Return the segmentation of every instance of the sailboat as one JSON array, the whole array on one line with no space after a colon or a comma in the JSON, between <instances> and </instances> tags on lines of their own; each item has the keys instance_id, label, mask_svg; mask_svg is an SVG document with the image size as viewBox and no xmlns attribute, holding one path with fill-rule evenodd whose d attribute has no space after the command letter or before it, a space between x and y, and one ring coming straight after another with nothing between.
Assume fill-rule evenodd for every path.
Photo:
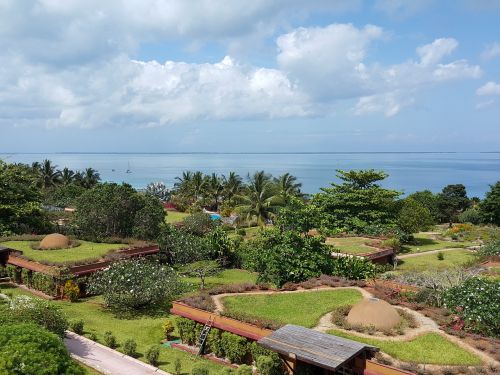
<instances>
[{"instance_id":1,"label":"sailboat","mask_svg":"<svg viewBox=\"0 0 500 375\"><path fill-rule=\"evenodd\" d=\"M130 168L130 164L128 161L128 166L126 172L128 174L132 173L131 169Z\"/></svg>"}]
</instances>

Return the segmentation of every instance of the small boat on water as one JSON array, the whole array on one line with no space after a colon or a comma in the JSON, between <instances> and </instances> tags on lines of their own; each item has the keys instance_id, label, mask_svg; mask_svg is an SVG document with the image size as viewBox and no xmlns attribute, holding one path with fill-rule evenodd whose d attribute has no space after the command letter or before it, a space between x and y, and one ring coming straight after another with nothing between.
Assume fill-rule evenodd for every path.
<instances>
[{"instance_id":1,"label":"small boat on water","mask_svg":"<svg viewBox=\"0 0 500 375\"><path fill-rule=\"evenodd\" d=\"M130 163L128 163L128 166L126 172L128 174L132 173L132 172L130 168Z\"/></svg>"}]
</instances>

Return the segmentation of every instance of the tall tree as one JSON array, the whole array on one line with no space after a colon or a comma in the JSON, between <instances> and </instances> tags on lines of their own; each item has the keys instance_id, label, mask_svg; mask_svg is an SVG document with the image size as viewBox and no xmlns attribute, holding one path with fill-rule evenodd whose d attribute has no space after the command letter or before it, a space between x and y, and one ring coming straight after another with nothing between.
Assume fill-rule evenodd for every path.
<instances>
[{"instance_id":1,"label":"tall tree","mask_svg":"<svg viewBox=\"0 0 500 375\"><path fill-rule=\"evenodd\" d=\"M330 188L321 188L322 191L313 197L312 202L324 212L323 226L331 230L351 231L362 233L369 226L386 226L395 224L396 214L395 199L401 194L396 191L382 188L377 182L384 180L388 175L382 171L377 171L372 170L354 170L348 171L337 170L337 177L343 182L339 184L332 183Z\"/></svg>"},{"instance_id":2,"label":"tall tree","mask_svg":"<svg viewBox=\"0 0 500 375\"><path fill-rule=\"evenodd\" d=\"M302 184L297 182L297 178L289 173L285 173L274 180L277 187L278 192L277 193L278 197L282 200L283 204L287 204L292 197L298 197L302 195L300 188L301 189Z\"/></svg>"},{"instance_id":3,"label":"tall tree","mask_svg":"<svg viewBox=\"0 0 500 375\"><path fill-rule=\"evenodd\" d=\"M245 215L248 220L252 219L256 219L258 224L262 226L273 217L277 210L279 203L276 193L276 187L271 180L271 176L262 171L258 171L253 176L249 177L249 183L244 192L237 197L240 203L237 207L237 211Z\"/></svg>"},{"instance_id":4,"label":"tall tree","mask_svg":"<svg viewBox=\"0 0 500 375\"><path fill-rule=\"evenodd\" d=\"M470 206L470 201L467 195L465 186L462 184L453 184L451 185L447 185L438 196L438 207L440 220L443 222L448 222L450 223L457 220L458 215Z\"/></svg>"},{"instance_id":5,"label":"tall tree","mask_svg":"<svg viewBox=\"0 0 500 375\"><path fill-rule=\"evenodd\" d=\"M218 211L219 207L220 201L224 187L222 178L217 175L216 173L212 173L207 179L206 185L207 187L207 192L209 196L211 203L211 209Z\"/></svg>"},{"instance_id":6,"label":"tall tree","mask_svg":"<svg viewBox=\"0 0 500 375\"><path fill-rule=\"evenodd\" d=\"M223 175L222 180L223 178L223 196L225 202L230 202L235 196L240 194L244 187L243 179L235 172L230 172L228 176Z\"/></svg>"},{"instance_id":7,"label":"tall tree","mask_svg":"<svg viewBox=\"0 0 500 375\"><path fill-rule=\"evenodd\" d=\"M497 181L495 184L490 186L490 191L486 193L486 197L480 204L480 209L481 215L484 221L491 224L500 225L500 181Z\"/></svg>"},{"instance_id":8,"label":"tall tree","mask_svg":"<svg viewBox=\"0 0 500 375\"><path fill-rule=\"evenodd\" d=\"M61 178L60 180L63 185L66 186L72 183L74 178L74 174L76 174L71 170L69 168L65 167L61 172Z\"/></svg>"},{"instance_id":9,"label":"tall tree","mask_svg":"<svg viewBox=\"0 0 500 375\"><path fill-rule=\"evenodd\" d=\"M84 187L88 189L92 188L98 184L100 180L100 175L97 171L92 168L87 168L83 171L82 178L82 184Z\"/></svg>"},{"instance_id":10,"label":"tall tree","mask_svg":"<svg viewBox=\"0 0 500 375\"><path fill-rule=\"evenodd\" d=\"M54 186L60 182L61 172L57 170L57 166L52 164L51 160L45 159L42 163L40 169L40 174L41 184L43 188L48 188Z\"/></svg>"}]
</instances>

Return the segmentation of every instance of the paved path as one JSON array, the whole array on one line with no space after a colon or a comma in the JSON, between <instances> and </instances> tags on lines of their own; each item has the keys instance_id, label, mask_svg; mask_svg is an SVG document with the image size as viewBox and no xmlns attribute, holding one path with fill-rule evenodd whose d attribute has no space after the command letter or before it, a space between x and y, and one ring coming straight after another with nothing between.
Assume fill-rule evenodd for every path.
<instances>
[{"instance_id":1,"label":"paved path","mask_svg":"<svg viewBox=\"0 0 500 375\"><path fill-rule=\"evenodd\" d=\"M451 251L464 250L472 252L474 250L471 250L467 248L443 248L445 249L441 249L423 252L400 255L397 256L398 259L402 259L416 257L425 255L430 254L436 254L440 252L446 252Z\"/></svg>"},{"instance_id":2,"label":"paved path","mask_svg":"<svg viewBox=\"0 0 500 375\"><path fill-rule=\"evenodd\" d=\"M162 375L172 375L157 368L102 345L72 332L67 331L64 342L70 353L73 358L86 365L95 369L105 375L151 375L155 374Z\"/></svg>"}]
</instances>

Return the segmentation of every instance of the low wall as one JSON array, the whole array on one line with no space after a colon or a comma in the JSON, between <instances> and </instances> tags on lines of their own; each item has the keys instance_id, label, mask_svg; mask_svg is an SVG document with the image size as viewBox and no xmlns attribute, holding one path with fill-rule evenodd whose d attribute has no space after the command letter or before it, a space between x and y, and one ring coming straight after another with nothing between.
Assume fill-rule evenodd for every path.
<instances>
[{"instance_id":1,"label":"low wall","mask_svg":"<svg viewBox=\"0 0 500 375\"><path fill-rule=\"evenodd\" d=\"M257 326L239 321L234 319L218 315L214 313L196 308L190 306L180 302L173 302L172 309L169 311L173 314L193 320L204 325L212 316L213 320L213 327L236 334L243 337L256 341L271 334L274 331L267 329L261 328Z\"/></svg>"},{"instance_id":2,"label":"low wall","mask_svg":"<svg viewBox=\"0 0 500 375\"><path fill-rule=\"evenodd\" d=\"M374 362L370 360L366 360L366 368L363 375L415 375L414 373L399 369L389 366Z\"/></svg>"}]
</instances>

